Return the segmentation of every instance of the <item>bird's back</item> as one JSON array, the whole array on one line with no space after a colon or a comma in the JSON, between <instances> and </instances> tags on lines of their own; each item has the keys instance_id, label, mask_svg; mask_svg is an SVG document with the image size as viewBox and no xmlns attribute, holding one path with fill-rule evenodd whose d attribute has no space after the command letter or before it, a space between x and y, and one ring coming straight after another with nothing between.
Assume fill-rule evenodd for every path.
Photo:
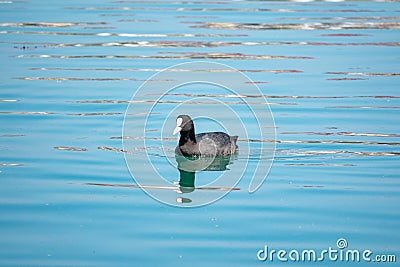
<instances>
[{"instance_id":1,"label":"bird's back","mask_svg":"<svg viewBox=\"0 0 400 267\"><path fill-rule=\"evenodd\" d=\"M216 155L225 155L232 154L236 151L237 147L236 143L237 141L238 136L230 136L227 134L223 132L209 132L207 133L202 133L196 134L196 141L199 145L200 143L204 144L204 146L205 150L210 151L214 151L212 150L216 149ZM207 146L211 146L208 149Z\"/></svg>"}]
</instances>

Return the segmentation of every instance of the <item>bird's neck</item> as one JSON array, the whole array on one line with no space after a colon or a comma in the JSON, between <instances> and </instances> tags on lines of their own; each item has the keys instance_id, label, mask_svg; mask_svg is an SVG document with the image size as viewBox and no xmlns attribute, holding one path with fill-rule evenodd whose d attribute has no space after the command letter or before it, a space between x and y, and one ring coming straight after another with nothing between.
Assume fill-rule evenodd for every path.
<instances>
[{"instance_id":1,"label":"bird's neck","mask_svg":"<svg viewBox=\"0 0 400 267\"><path fill-rule=\"evenodd\" d=\"M196 144L196 141L194 128L189 131L181 131L180 134L179 146L181 146L185 145L188 141L194 143L192 144Z\"/></svg>"}]
</instances>

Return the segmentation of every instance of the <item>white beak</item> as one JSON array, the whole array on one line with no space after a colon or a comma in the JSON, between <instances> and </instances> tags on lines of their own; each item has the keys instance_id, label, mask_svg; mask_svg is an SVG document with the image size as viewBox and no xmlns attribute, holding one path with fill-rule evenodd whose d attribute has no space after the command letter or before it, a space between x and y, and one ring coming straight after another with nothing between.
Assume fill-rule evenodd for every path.
<instances>
[{"instance_id":1,"label":"white beak","mask_svg":"<svg viewBox=\"0 0 400 267\"><path fill-rule=\"evenodd\" d=\"M181 131L182 129L181 125L183 120L181 119L183 118L177 118L176 124L176 128L174 129L173 134L174 135Z\"/></svg>"},{"instance_id":2,"label":"white beak","mask_svg":"<svg viewBox=\"0 0 400 267\"><path fill-rule=\"evenodd\" d=\"M174 135L181 131L183 129L179 126L178 126L174 129L173 134Z\"/></svg>"}]
</instances>

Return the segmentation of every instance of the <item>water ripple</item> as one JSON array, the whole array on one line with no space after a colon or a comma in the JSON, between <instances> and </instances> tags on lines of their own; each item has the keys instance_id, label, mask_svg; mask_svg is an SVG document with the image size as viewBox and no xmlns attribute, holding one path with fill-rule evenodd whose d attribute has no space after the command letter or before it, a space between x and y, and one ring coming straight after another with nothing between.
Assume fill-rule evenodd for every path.
<instances>
[{"instance_id":1,"label":"water ripple","mask_svg":"<svg viewBox=\"0 0 400 267\"><path fill-rule=\"evenodd\" d=\"M400 22L355 22L333 23L324 22L296 23L247 23L225 22L198 22L196 26L192 26L190 27L197 28L224 29L237 30L345 30L378 29L400 29Z\"/></svg>"},{"instance_id":2,"label":"water ripple","mask_svg":"<svg viewBox=\"0 0 400 267\"><path fill-rule=\"evenodd\" d=\"M328 106L324 108L344 109L399 109L400 107L400 106L359 106L353 105L355 106L346 105L342 105L344 106Z\"/></svg>"},{"instance_id":3,"label":"water ripple","mask_svg":"<svg viewBox=\"0 0 400 267\"><path fill-rule=\"evenodd\" d=\"M27 135L24 134L2 134L4 135L0 135L0 137L10 138L19 137L23 137Z\"/></svg>"},{"instance_id":4,"label":"water ripple","mask_svg":"<svg viewBox=\"0 0 400 267\"><path fill-rule=\"evenodd\" d=\"M0 163L0 166L7 167L11 167L22 166L25 164L17 163Z\"/></svg>"},{"instance_id":5,"label":"water ripple","mask_svg":"<svg viewBox=\"0 0 400 267\"><path fill-rule=\"evenodd\" d=\"M295 56L273 55L248 54L236 53L210 53L188 52L177 53L173 52L174 55L167 55L164 53L159 52L161 55L59 55L37 54L27 55L27 54L15 56L15 58L48 58L71 59L86 59L97 58L120 59L210 59L251 60L258 60L281 59L313 59L313 57L307 56Z\"/></svg>"},{"instance_id":6,"label":"water ripple","mask_svg":"<svg viewBox=\"0 0 400 267\"><path fill-rule=\"evenodd\" d=\"M378 73L358 72L326 72L326 74L339 75L359 76L386 76L388 77L393 76L400 76L400 73L396 72L384 72Z\"/></svg>"},{"instance_id":7,"label":"water ripple","mask_svg":"<svg viewBox=\"0 0 400 267\"><path fill-rule=\"evenodd\" d=\"M232 46L263 46L267 45L274 46L287 45L302 46L306 45L311 46L391 46L393 47L400 46L400 42L307 42L303 41L299 42L291 41L270 41L266 42L256 41L231 42L223 41L211 41L209 42L201 41L130 41L130 42L127 41L123 42L109 42L87 43L34 43L30 42L20 43L12 43L18 45L22 44L22 46L14 46L15 48L19 48L24 50L32 48L26 45L37 45L33 48L38 48L38 45L46 48L51 47L95 47L100 46L109 47L191 47L208 48Z\"/></svg>"},{"instance_id":8,"label":"water ripple","mask_svg":"<svg viewBox=\"0 0 400 267\"><path fill-rule=\"evenodd\" d=\"M50 28L59 28L79 26L100 25L104 25L109 23L103 22L3 22L5 23L0 23L0 27L29 27Z\"/></svg>"},{"instance_id":9,"label":"water ripple","mask_svg":"<svg viewBox=\"0 0 400 267\"><path fill-rule=\"evenodd\" d=\"M121 115L124 113L120 112L92 112L88 113L69 113L66 115L73 116L108 116Z\"/></svg>"},{"instance_id":10,"label":"water ripple","mask_svg":"<svg viewBox=\"0 0 400 267\"><path fill-rule=\"evenodd\" d=\"M224 98L228 99L249 98L254 98L277 99L355 99L359 98L386 99L395 99L400 98L400 96L387 96L381 95L349 96L339 96L341 95L333 96L326 96L288 95L238 95L206 94L189 94L191 93L179 94L180 93L174 94L170 93L163 96L176 96L192 98L197 97ZM96 99L94 100L79 100L73 101L74 103L85 104L119 104L138 103L143 102L150 103L154 103L157 101L157 103L182 103L182 101L174 100L164 101L150 100L143 100L139 101L131 100L100 99ZM157 97L161 97L160 95L154 94L148 94L146 95ZM235 104L239 104L241 102L231 102ZM251 104L256 104L255 102ZM289 104L294 104L293 102Z\"/></svg>"},{"instance_id":11,"label":"water ripple","mask_svg":"<svg viewBox=\"0 0 400 267\"><path fill-rule=\"evenodd\" d=\"M63 146L55 146L54 149L61 150L70 151L74 151L85 152L89 150L86 148L75 147Z\"/></svg>"},{"instance_id":12,"label":"water ripple","mask_svg":"<svg viewBox=\"0 0 400 267\"><path fill-rule=\"evenodd\" d=\"M2 102L5 103L14 102L18 102L21 100L15 99L0 99L0 103Z\"/></svg>"},{"instance_id":13,"label":"water ripple","mask_svg":"<svg viewBox=\"0 0 400 267\"><path fill-rule=\"evenodd\" d=\"M377 137L400 137L400 134L386 133L364 133L346 132L282 132L279 134L286 134L305 135L319 135L328 136L332 135L347 136L358 136Z\"/></svg>"},{"instance_id":14,"label":"water ripple","mask_svg":"<svg viewBox=\"0 0 400 267\"><path fill-rule=\"evenodd\" d=\"M175 69L173 68L166 70L158 68L99 68L101 67L95 68L76 68L54 67L42 67L38 68L36 67L34 68L30 68L30 70L51 71L64 71L62 70L71 71L105 71L126 72L124 71L133 72L158 72L162 71L173 72L236 72L236 70L232 70L204 69ZM263 73L263 72L268 73L277 73L275 74L284 73L303 73L303 71L294 69L240 69L239 72Z\"/></svg>"},{"instance_id":15,"label":"water ripple","mask_svg":"<svg viewBox=\"0 0 400 267\"><path fill-rule=\"evenodd\" d=\"M0 114L5 114L5 115L9 114L20 115L49 115L56 114L52 112L38 111L1 111Z\"/></svg>"},{"instance_id":16,"label":"water ripple","mask_svg":"<svg viewBox=\"0 0 400 267\"><path fill-rule=\"evenodd\" d=\"M249 35L245 34L219 34L207 33L203 34L199 33L114 33L104 32L100 33L80 32L63 32L41 31L0 31L0 34L21 34L28 35L26 34L43 35L55 35L78 36L89 36L112 37L116 37L139 38L157 38L180 37L188 37L192 38L201 37L222 37L220 38L229 37L245 37Z\"/></svg>"},{"instance_id":17,"label":"water ripple","mask_svg":"<svg viewBox=\"0 0 400 267\"><path fill-rule=\"evenodd\" d=\"M98 11L106 10L119 11L141 11L146 10L163 12L167 11L176 12L215 12L242 12L251 13L255 12L280 13L382 13L389 12L389 10L357 9L287 9L279 8L281 9L258 8L232 8L228 7L224 8L191 8L181 7L177 8L155 7L68 7L67 10L75 10Z\"/></svg>"}]
</instances>

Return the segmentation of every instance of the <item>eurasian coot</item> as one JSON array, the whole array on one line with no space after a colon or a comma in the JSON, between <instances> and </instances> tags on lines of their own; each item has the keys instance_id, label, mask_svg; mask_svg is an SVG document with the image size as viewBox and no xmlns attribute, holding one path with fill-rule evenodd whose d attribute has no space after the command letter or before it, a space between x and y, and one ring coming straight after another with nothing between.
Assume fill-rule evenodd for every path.
<instances>
[{"instance_id":1,"label":"eurasian coot","mask_svg":"<svg viewBox=\"0 0 400 267\"><path fill-rule=\"evenodd\" d=\"M176 127L173 132L174 135L180 132L180 136L179 143L175 150L176 154L186 156L219 156L234 154L238 147L236 144L238 136L231 136L223 132L209 132L205 133L195 134L194 124L190 116L186 115L178 115L176 122Z\"/></svg>"}]
</instances>

